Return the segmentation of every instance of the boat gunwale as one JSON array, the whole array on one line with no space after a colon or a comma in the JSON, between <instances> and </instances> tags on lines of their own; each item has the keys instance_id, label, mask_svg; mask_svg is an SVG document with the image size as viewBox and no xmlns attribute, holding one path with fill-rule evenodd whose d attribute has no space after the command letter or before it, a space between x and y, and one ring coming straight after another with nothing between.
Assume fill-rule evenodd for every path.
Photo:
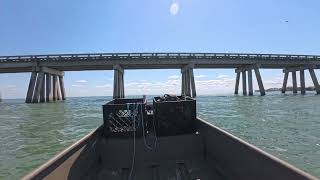
<instances>
[{"instance_id":1,"label":"boat gunwale","mask_svg":"<svg viewBox=\"0 0 320 180\"><path fill-rule=\"evenodd\" d=\"M37 176L40 175L41 175L42 172L49 168L60 160L66 161L65 160L68 158L73 155L73 153L81 148L86 145L87 142L91 139L94 134L98 133L99 129L101 129L101 125L100 127L94 129L86 135L79 140L75 142L51 158L46 162L30 172L21 178L21 180L27 180L32 179Z\"/></svg>"},{"instance_id":2,"label":"boat gunwale","mask_svg":"<svg viewBox=\"0 0 320 180\"><path fill-rule=\"evenodd\" d=\"M232 139L232 140L237 141L242 144L262 155L266 157L271 159L271 160L275 161L280 164L296 172L297 173L302 175L312 180L317 180L319 179L306 172L283 160L265 151L264 151L256 146L255 146L244 140L214 125L198 117L197 116L197 120L198 120L206 125L210 126L211 127Z\"/></svg>"},{"instance_id":3,"label":"boat gunwale","mask_svg":"<svg viewBox=\"0 0 320 180\"><path fill-rule=\"evenodd\" d=\"M26 175L21 178L23 180L27 180L35 178L37 176L41 175L46 169L50 168L56 163L61 160L64 161L68 158L73 155L73 153L81 148L86 145L86 144L93 136L99 132L102 126L101 126L97 128L96 128L90 132L82 138L66 148L61 152L57 154L49 160L43 164L39 166ZM199 126L205 125L209 126L209 127L214 129L218 132L243 145L263 156L264 156L270 159L291 170L309 179L313 180L317 180L317 178L306 172L285 161L280 159L257 147L234 135L198 117L197 116L198 123L204 123Z\"/></svg>"}]
</instances>

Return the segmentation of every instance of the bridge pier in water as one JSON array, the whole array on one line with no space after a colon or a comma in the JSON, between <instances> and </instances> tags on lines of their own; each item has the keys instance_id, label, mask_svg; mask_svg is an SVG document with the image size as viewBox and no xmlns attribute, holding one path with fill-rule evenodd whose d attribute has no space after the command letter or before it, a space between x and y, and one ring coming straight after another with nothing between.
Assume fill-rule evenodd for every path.
<instances>
[{"instance_id":1,"label":"bridge pier in water","mask_svg":"<svg viewBox=\"0 0 320 180\"><path fill-rule=\"evenodd\" d=\"M196 97L196 89L195 85L194 72L193 73L194 66L192 63L181 68L181 73L182 77L181 84L181 95L189 96L192 97Z\"/></svg>"},{"instance_id":2,"label":"bridge pier in water","mask_svg":"<svg viewBox=\"0 0 320 180\"><path fill-rule=\"evenodd\" d=\"M301 94L305 94L306 93L305 80L305 75L304 71L307 70L309 70L310 75L314 85L315 90L317 94L320 94L320 88L319 83L317 79L316 75L314 71L314 68L310 67L303 66L299 67L290 67L283 69L284 77L282 89L282 93L285 93L287 88L287 83L289 75L290 72L292 76L292 90L294 94L297 94L298 91L297 82L296 72L299 71L300 73L300 90Z\"/></svg>"},{"instance_id":3,"label":"bridge pier in water","mask_svg":"<svg viewBox=\"0 0 320 180\"><path fill-rule=\"evenodd\" d=\"M258 83L259 89L261 96L263 96L265 95L265 91L263 83L261 77L259 69L257 66L243 66L245 67L240 67L235 70L236 76L235 90L234 94L238 94L240 79L240 75L242 75L242 85L243 91L242 89L243 95L247 95L247 81L246 77L248 77L248 95L251 96L253 95L253 85L252 74L252 70L254 70L256 77Z\"/></svg>"},{"instance_id":4,"label":"bridge pier in water","mask_svg":"<svg viewBox=\"0 0 320 180\"><path fill-rule=\"evenodd\" d=\"M65 92L63 76L64 76L64 72L56 70L51 68L43 67L33 67L31 75L25 102L28 103L50 102L52 101L65 100L66 97Z\"/></svg>"},{"instance_id":5,"label":"bridge pier in water","mask_svg":"<svg viewBox=\"0 0 320 180\"><path fill-rule=\"evenodd\" d=\"M113 94L113 98L123 98L125 97L124 88L124 69L118 64L117 64L113 66L114 72L114 79Z\"/></svg>"}]
</instances>

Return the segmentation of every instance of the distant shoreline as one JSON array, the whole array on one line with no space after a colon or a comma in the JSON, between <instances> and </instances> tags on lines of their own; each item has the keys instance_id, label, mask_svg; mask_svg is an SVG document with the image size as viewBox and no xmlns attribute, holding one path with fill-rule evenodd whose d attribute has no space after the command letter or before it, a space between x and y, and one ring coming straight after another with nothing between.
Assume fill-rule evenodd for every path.
<instances>
[{"instance_id":1,"label":"distant shoreline","mask_svg":"<svg viewBox=\"0 0 320 180\"><path fill-rule=\"evenodd\" d=\"M281 91L282 91L282 88L269 88L264 91L268 92ZM313 91L316 89L312 86L304 88L307 90L305 91ZM287 91L292 91L293 89L293 87L289 86L291 87L287 87L286 90ZM297 90L300 91L301 91L301 87L297 87ZM261 92L259 90L255 90L255 92Z\"/></svg>"}]
</instances>

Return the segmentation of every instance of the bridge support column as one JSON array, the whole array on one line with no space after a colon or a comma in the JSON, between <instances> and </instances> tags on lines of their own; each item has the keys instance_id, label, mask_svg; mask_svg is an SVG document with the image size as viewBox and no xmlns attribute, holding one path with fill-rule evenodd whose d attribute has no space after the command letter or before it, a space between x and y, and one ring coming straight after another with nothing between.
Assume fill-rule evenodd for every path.
<instances>
[{"instance_id":1,"label":"bridge support column","mask_svg":"<svg viewBox=\"0 0 320 180\"><path fill-rule=\"evenodd\" d=\"M247 95L246 79L246 71L242 71L242 83L243 95Z\"/></svg>"},{"instance_id":2,"label":"bridge support column","mask_svg":"<svg viewBox=\"0 0 320 180\"><path fill-rule=\"evenodd\" d=\"M53 75L52 77L53 83L53 87L52 85L53 89L53 101L57 101L59 99L58 96L58 79L56 75Z\"/></svg>"},{"instance_id":3,"label":"bridge support column","mask_svg":"<svg viewBox=\"0 0 320 180\"><path fill-rule=\"evenodd\" d=\"M185 95L186 91L185 93L186 86L185 88L186 81L185 72L182 68L181 70L181 95Z\"/></svg>"},{"instance_id":4,"label":"bridge support column","mask_svg":"<svg viewBox=\"0 0 320 180\"><path fill-rule=\"evenodd\" d=\"M253 91L252 76L252 71L250 68L248 71L248 84L249 96L253 96Z\"/></svg>"},{"instance_id":5,"label":"bridge support column","mask_svg":"<svg viewBox=\"0 0 320 180\"><path fill-rule=\"evenodd\" d=\"M39 72L37 78L36 87L35 85L34 93L32 101L32 103L38 103L39 101L40 93L42 86L44 76L44 72Z\"/></svg>"},{"instance_id":6,"label":"bridge support column","mask_svg":"<svg viewBox=\"0 0 320 180\"><path fill-rule=\"evenodd\" d=\"M190 76L191 80L190 78L191 83L192 97L196 97L196 89L194 75L193 68L189 68L189 72Z\"/></svg>"},{"instance_id":7,"label":"bridge support column","mask_svg":"<svg viewBox=\"0 0 320 180\"><path fill-rule=\"evenodd\" d=\"M113 66L114 72L114 83L113 92L113 96L114 100L116 98L123 98L125 97L124 88L124 70L119 64Z\"/></svg>"},{"instance_id":8,"label":"bridge support column","mask_svg":"<svg viewBox=\"0 0 320 180\"><path fill-rule=\"evenodd\" d=\"M289 67L284 69L283 72L285 73L284 78L283 86L282 89L282 93L285 93L288 76L288 75L291 71L292 75L292 85L293 93L296 94L298 90L297 84L297 80L296 73L298 70L300 73L300 88L301 94L305 94L306 92L305 81L305 77L304 70L309 70L311 78L313 82L317 94L320 94L320 88L316 75L314 71L314 67L312 66L300 66L296 67Z\"/></svg>"},{"instance_id":9,"label":"bridge support column","mask_svg":"<svg viewBox=\"0 0 320 180\"><path fill-rule=\"evenodd\" d=\"M260 95L263 96L265 95L265 91L264 87L260 73L259 69L256 67L254 69L256 76L257 82L259 87Z\"/></svg>"},{"instance_id":10,"label":"bridge support column","mask_svg":"<svg viewBox=\"0 0 320 180\"><path fill-rule=\"evenodd\" d=\"M285 72L284 77L282 89L282 93L285 93L286 92L287 82L289 74L288 72Z\"/></svg>"},{"instance_id":11,"label":"bridge support column","mask_svg":"<svg viewBox=\"0 0 320 180\"><path fill-rule=\"evenodd\" d=\"M63 76L59 76L59 80L60 90L61 96L61 100L65 100L66 99L65 95L65 91L64 84Z\"/></svg>"},{"instance_id":12,"label":"bridge support column","mask_svg":"<svg viewBox=\"0 0 320 180\"><path fill-rule=\"evenodd\" d=\"M300 80L301 94L305 94L306 93L305 84L305 77L304 70L300 70Z\"/></svg>"},{"instance_id":13,"label":"bridge support column","mask_svg":"<svg viewBox=\"0 0 320 180\"><path fill-rule=\"evenodd\" d=\"M188 96L191 97L190 82L190 75L188 69L186 69L185 73L186 81L185 85L186 85L185 93L187 97Z\"/></svg>"},{"instance_id":14,"label":"bridge support column","mask_svg":"<svg viewBox=\"0 0 320 180\"><path fill-rule=\"evenodd\" d=\"M296 94L297 92L297 84L296 71L292 71L292 79L293 89L293 93Z\"/></svg>"},{"instance_id":15,"label":"bridge support column","mask_svg":"<svg viewBox=\"0 0 320 180\"><path fill-rule=\"evenodd\" d=\"M234 94L238 94L239 85L240 77L240 72L236 72L237 75L236 76L235 91Z\"/></svg>"},{"instance_id":16,"label":"bridge support column","mask_svg":"<svg viewBox=\"0 0 320 180\"><path fill-rule=\"evenodd\" d=\"M36 82L37 78L37 75L38 73L34 71L31 73L31 77L30 79L27 93L26 100L25 102L27 103L31 103L33 99L33 96Z\"/></svg>"},{"instance_id":17,"label":"bridge support column","mask_svg":"<svg viewBox=\"0 0 320 180\"><path fill-rule=\"evenodd\" d=\"M247 95L247 84L246 75L246 71L248 71L248 84L249 96L252 96L253 94L253 86L252 73L252 69L254 69L260 92L261 96L263 96L265 95L265 91L261 77L258 67L254 65L247 65L249 66L240 67L235 70L236 74L237 74L236 79L235 90L235 94L238 94L239 85L240 77L241 72L242 74L242 81L243 95Z\"/></svg>"},{"instance_id":18,"label":"bridge support column","mask_svg":"<svg viewBox=\"0 0 320 180\"><path fill-rule=\"evenodd\" d=\"M196 97L196 89L194 76L193 69L193 64L190 64L182 68L181 69L182 80L181 85L181 95L189 96L192 97Z\"/></svg>"},{"instance_id":19,"label":"bridge support column","mask_svg":"<svg viewBox=\"0 0 320 180\"><path fill-rule=\"evenodd\" d=\"M61 100L59 99L65 100L65 96L63 80L64 73L60 71L53 69L45 67L34 67L31 76L27 93L26 99L25 103L31 103L48 102L52 101ZM63 89L63 90L59 88L58 82L58 78L62 80L60 80L60 85ZM59 98L60 90L63 97L64 98Z\"/></svg>"},{"instance_id":20,"label":"bridge support column","mask_svg":"<svg viewBox=\"0 0 320 180\"><path fill-rule=\"evenodd\" d=\"M313 82L315 89L317 94L320 94L320 88L316 75L314 71L314 69L309 69L309 72Z\"/></svg>"},{"instance_id":21,"label":"bridge support column","mask_svg":"<svg viewBox=\"0 0 320 180\"><path fill-rule=\"evenodd\" d=\"M43 73L42 83L41 83L40 98L40 102L46 102L45 98L46 94L46 88L45 90L46 86L46 80L45 73Z\"/></svg>"},{"instance_id":22,"label":"bridge support column","mask_svg":"<svg viewBox=\"0 0 320 180\"><path fill-rule=\"evenodd\" d=\"M49 102L53 100L53 95L52 80L52 75L47 73L46 74L46 102Z\"/></svg>"}]
</instances>

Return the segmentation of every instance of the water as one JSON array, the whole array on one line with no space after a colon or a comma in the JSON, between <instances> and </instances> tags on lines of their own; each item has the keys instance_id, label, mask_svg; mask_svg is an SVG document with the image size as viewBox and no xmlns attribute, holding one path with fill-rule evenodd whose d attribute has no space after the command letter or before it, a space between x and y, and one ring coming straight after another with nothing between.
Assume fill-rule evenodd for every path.
<instances>
[{"instance_id":1,"label":"water","mask_svg":"<svg viewBox=\"0 0 320 180\"><path fill-rule=\"evenodd\" d=\"M283 95L275 93L269 94L265 97L255 96L251 97L235 96L198 96L197 103L198 116L220 127L278 157L320 178L320 97L310 94L303 96ZM25 104L23 100L4 100L0 105L0 179L17 179L43 163L68 146L79 139L92 130L102 124L102 116L101 105L112 98L108 97L86 97L84 98L69 98L64 102L37 104Z\"/></svg>"}]
</instances>

